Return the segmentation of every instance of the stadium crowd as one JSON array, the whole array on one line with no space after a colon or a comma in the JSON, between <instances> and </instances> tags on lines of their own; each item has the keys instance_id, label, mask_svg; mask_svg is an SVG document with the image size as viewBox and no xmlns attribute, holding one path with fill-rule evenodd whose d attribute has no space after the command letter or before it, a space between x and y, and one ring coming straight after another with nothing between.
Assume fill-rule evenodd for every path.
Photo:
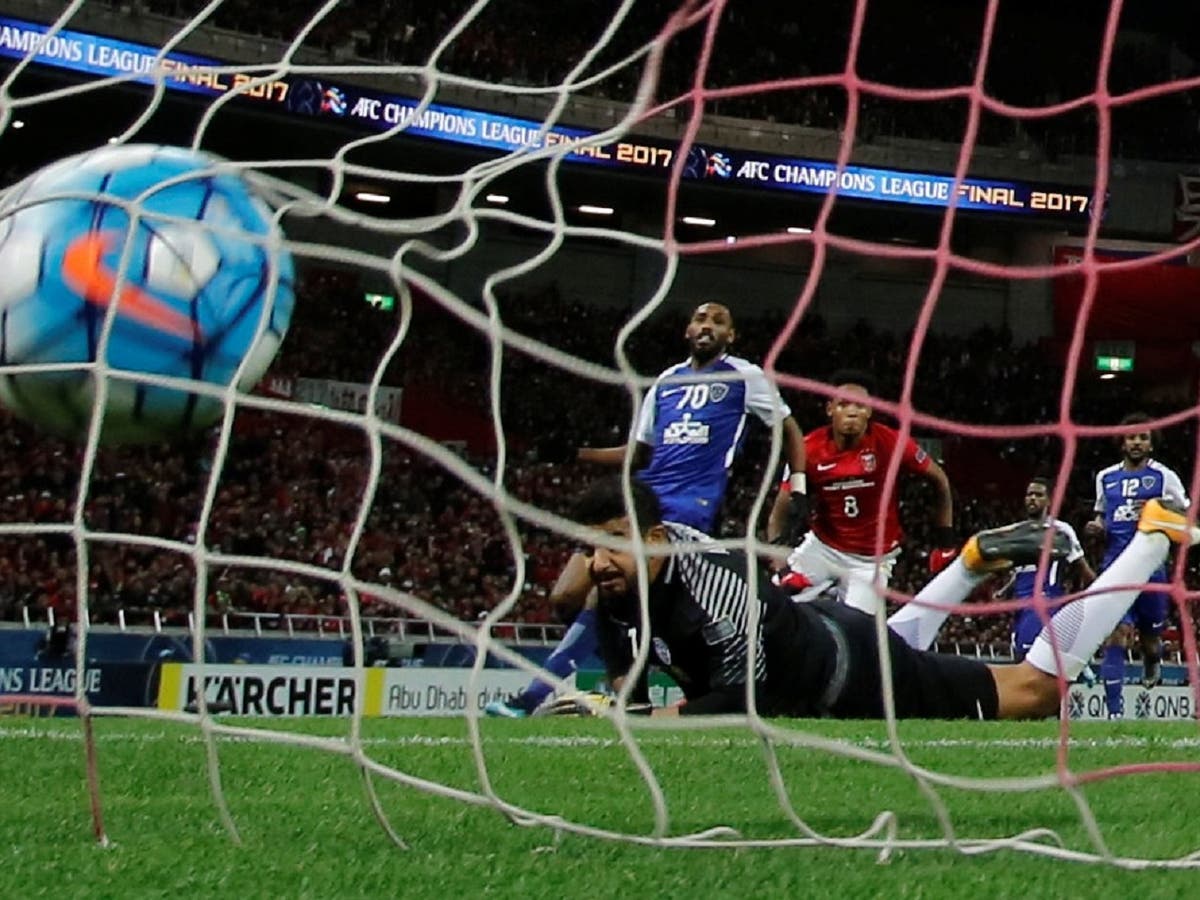
<instances>
[{"instance_id":1,"label":"stadium crowd","mask_svg":"<svg viewBox=\"0 0 1200 900\"><path fill-rule=\"evenodd\" d=\"M845 2L781 8L773 4L728 4L717 31L704 84L710 88L747 87L747 92L709 100L708 112L748 119L837 130L845 119L845 90L826 87L784 90L755 89L751 86L781 79L824 76L844 71L854 3ZM538 86L561 83L601 36L618 5L576 2L551 14L533 0L508 0L486 5L443 50L435 65L443 72L491 83ZM984 89L996 99L1016 107L1045 107L1094 92L1105 21L1085 2L1069 2L1028 9L1002 4L989 54ZM973 82L983 26L982 6L930 3L918 10L897 0L872 0L868 6L854 71L863 80L907 88L965 87ZM344 0L313 25L305 43L338 61L353 58L423 66L472 5L464 0L425 5L405 0ZM1194 74L1199 51L1190 29L1173 28L1171 12L1126 4L1106 80L1113 95ZM1113 153L1119 158L1190 159L1200 112L1186 90L1113 108ZM964 100L891 100L866 90L861 97L859 139L900 138L961 142L966 127L967 105ZM1050 157L1065 153L1093 154L1097 137L1096 109L1087 106L1054 116L1020 120L984 113L979 124L979 144L1032 150ZM313 19L320 5L225 1L213 11L208 23L238 32L290 41ZM605 49L597 55L588 73L603 71L646 44L681 4L674 2L634 3ZM678 34L663 56L657 99L664 103L679 99L692 88L705 26L701 21ZM631 100L641 76L639 59L588 88L588 93L620 101ZM131 9L189 21L206 5L195 0L134 0ZM111 0L119 8L131 8L130 0Z\"/></svg>"},{"instance_id":2,"label":"stadium crowd","mask_svg":"<svg viewBox=\"0 0 1200 900\"><path fill-rule=\"evenodd\" d=\"M333 627L348 608L338 575L346 568L364 583L391 586L414 601L398 609L367 589L361 595L364 615L419 618L423 602L469 622L504 601L517 577L514 558L494 503L421 454L385 439L374 494L369 493L370 448L362 430L313 419L299 403L294 414L245 410L239 413L204 532L197 529L213 463L213 439L160 446L102 448L90 477L81 515L95 535L88 543L87 588L92 621L145 621L156 612L166 624L184 624L193 608L195 570L188 551L197 540L220 554L291 561L311 567L302 573L223 562L209 569L206 602L209 613L261 614L263 627L282 627L287 613L298 627ZM502 483L513 496L542 509L565 513L587 467L544 463L539 456L551 444L613 445L624 441L631 408L627 390L588 383L509 349L500 385L507 460ZM1006 334L984 329L967 339L931 336L924 350L913 402L923 411L976 424L1051 421L1058 402L1057 362L1042 346L1014 346ZM390 344L399 318L365 303L352 275L318 269L303 278L293 328L264 385L305 377L367 382ZM474 417L487 422L489 343L429 302L417 301L409 335L384 372L383 383L402 387L413 403L440 411L448 426ZM931 446L944 460L957 494L956 529L962 535L1020 517L1023 486L1032 474L1056 472L1058 438L982 443L947 433ZM0 522L71 523L76 509L82 450L6 418L0 462ZM0 617L74 616L77 593L74 543L68 535L0 536ZM586 360L611 364L620 316L563 296L554 287L501 298L504 325ZM847 364L879 374L879 397L898 398L908 336L877 332L864 321L847 334L832 335L812 316L781 358L779 369L818 379ZM572 546L563 536L521 520L524 573L510 620L553 623L547 594ZM892 581L893 589L911 595L928 579L928 499L920 483L906 486L901 505L909 538ZM743 535L764 471L770 436L754 427L734 476L721 535ZM677 309L658 316L635 334L628 349L637 370L651 375L683 353ZM1080 527L1090 514L1093 473L1116 455L1110 441L1082 441L1062 516ZM1008 616L953 619L944 638L965 648L1007 644ZM761 360L782 323L776 315L740 319L738 353ZM497 458L493 448L473 439L455 445L467 464L492 479ZM822 424L822 396L793 393L788 398L805 429ZM177 550L103 538L104 533L178 540ZM369 496L361 535L347 564L358 518ZM1180 433L1170 446L1191 447L1193 442ZM1077 406L1089 409L1086 391Z\"/></svg>"}]
</instances>

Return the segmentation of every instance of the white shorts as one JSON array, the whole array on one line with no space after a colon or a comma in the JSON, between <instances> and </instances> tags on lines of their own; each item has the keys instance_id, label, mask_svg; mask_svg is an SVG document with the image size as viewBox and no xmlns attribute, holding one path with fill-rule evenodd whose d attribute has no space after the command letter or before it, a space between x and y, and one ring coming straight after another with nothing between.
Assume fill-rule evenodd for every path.
<instances>
[{"instance_id":1,"label":"white shorts","mask_svg":"<svg viewBox=\"0 0 1200 900\"><path fill-rule=\"evenodd\" d=\"M873 615L884 603L883 589L887 586L900 551L896 548L880 557L849 553L835 549L821 541L813 532L809 532L787 559L789 567L804 574L814 584L830 581L836 585L836 598L845 604Z\"/></svg>"}]
</instances>

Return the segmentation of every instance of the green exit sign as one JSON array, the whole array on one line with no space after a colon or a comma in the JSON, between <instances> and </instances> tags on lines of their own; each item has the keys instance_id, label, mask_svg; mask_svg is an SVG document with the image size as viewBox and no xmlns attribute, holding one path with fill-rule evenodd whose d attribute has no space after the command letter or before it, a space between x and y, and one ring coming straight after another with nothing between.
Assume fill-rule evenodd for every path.
<instances>
[{"instance_id":1,"label":"green exit sign","mask_svg":"<svg viewBox=\"0 0 1200 900\"><path fill-rule=\"evenodd\" d=\"M1095 360L1095 367L1097 371L1117 373L1122 372L1129 372L1133 371L1134 365L1134 359L1131 357L1113 356L1097 356Z\"/></svg>"}]
</instances>

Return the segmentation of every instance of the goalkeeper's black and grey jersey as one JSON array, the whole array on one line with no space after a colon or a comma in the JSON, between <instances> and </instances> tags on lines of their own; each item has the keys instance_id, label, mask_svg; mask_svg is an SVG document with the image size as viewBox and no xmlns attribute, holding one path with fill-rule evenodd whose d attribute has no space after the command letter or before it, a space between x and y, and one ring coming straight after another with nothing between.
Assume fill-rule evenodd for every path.
<instances>
[{"instance_id":1,"label":"goalkeeper's black and grey jersey","mask_svg":"<svg viewBox=\"0 0 1200 900\"><path fill-rule=\"evenodd\" d=\"M837 667L837 645L826 628L797 628L790 620L810 616L759 572L741 552L721 549L700 532L672 524L668 529L673 543L696 542L698 551L669 557L649 593L651 632L649 663L668 672L682 689L689 702L684 710L695 715L745 710L750 640L750 578L756 579L758 611L754 673L759 710L767 714L820 714L807 700L819 703ZM601 653L612 677L629 673L640 638L636 596L616 601L602 601L599 610ZM770 687L788 685L788 709L783 709Z\"/></svg>"},{"instance_id":2,"label":"goalkeeper's black and grey jersey","mask_svg":"<svg viewBox=\"0 0 1200 900\"><path fill-rule=\"evenodd\" d=\"M755 579L759 613L755 634L756 653L753 679L758 713L768 716L830 716L842 718L877 718L885 715L875 618L832 600L797 604L740 552L721 549L700 532L670 525L671 542L696 542L696 550L669 557L649 591L650 632L649 665L664 669L682 689L688 701L681 711L687 715L740 712L746 710L751 598L750 579ZM997 706L995 683L987 667L978 661L915 651L889 631L888 636L897 717L956 718L995 718ZM640 638L637 596L602 600L597 609L601 651L611 678L630 674ZM644 683L633 696L646 696Z\"/></svg>"}]
</instances>

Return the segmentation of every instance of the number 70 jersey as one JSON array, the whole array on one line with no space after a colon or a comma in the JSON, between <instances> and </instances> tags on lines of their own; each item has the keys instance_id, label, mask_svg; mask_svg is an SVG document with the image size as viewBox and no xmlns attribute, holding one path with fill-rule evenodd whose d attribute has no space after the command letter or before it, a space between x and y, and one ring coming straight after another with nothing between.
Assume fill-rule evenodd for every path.
<instances>
[{"instance_id":1,"label":"number 70 jersey","mask_svg":"<svg viewBox=\"0 0 1200 900\"><path fill-rule=\"evenodd\" d=\"M686 362L665 370L647 392L637 427L637 440L654 448L650 463L637 476L657 494L665 520L688 525L711 535L727 485L728 471L742 444L747 414L751 411L769 427L790 415L790 410L759 366L737 357L724 355L697 371Z\"/></svg>"}]
</instances>

